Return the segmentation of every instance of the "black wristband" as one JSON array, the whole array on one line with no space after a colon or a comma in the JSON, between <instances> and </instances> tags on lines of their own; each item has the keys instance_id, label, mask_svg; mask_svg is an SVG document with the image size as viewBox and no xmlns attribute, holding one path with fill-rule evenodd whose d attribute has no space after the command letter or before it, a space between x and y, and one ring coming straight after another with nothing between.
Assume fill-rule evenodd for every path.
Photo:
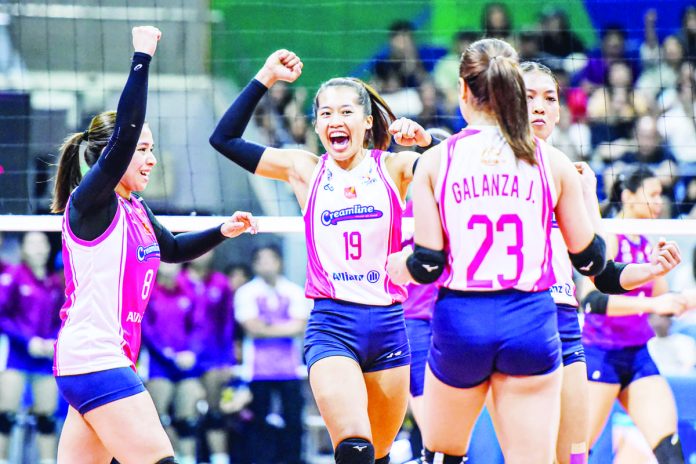
<instances>
[{"instance_id":1,"label":"black wristband","mask_svg":"<svg viewBox=\"0 0 696 464\"><path fill-rule=\"evenodd\" d=\"M608 302L609 296L598 291L594 290L585 297L582 302L582 307L585 313L591 314L606 315L607 311Z\"/></svg>"},{"instance_id":2,"label":"black wristband","mask_svg":"<svg viewBox=\"0 0 696 464\"><path fill-rule=\"evenodd\" d=\"M424 147L417 146L415 150L416 152L421 154L433 147L439 145L442 141L439 139L433 136L431 136L431 140L430 144Z\"/></svg>"}]
</instances>

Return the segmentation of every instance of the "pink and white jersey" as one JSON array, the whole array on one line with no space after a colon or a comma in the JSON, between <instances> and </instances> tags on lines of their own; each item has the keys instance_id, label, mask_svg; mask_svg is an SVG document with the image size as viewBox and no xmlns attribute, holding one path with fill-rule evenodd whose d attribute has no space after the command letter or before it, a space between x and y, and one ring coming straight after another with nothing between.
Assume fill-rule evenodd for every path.
<instances>
[{"instance_id":1,"label":"pink and white jersey","mask_svg":"<svg viewBox=\"0 0 696 464\"><path fill-rule=\"evenodd\" d=\"M398 191L386 169L385 158L390 154L373 149L356 167L349 171L341 169L328 154L322 156L314 172L304 213L306 239L308 254L306 296L311 299L328 298L369 305L384 306L403 301L406 296L405 288L392 282L387 275L385 268L388 255L401 249L401 227L403 206Z\"/></svg>"},{"instance_id":2,"label":"pink and white jersey","mask_svg":"<svg viewBox=\"0 0 696 464\"><path fill-rule=\"evenodd\" d=\"M131 202L118 196L118 207L114 219L106 231L94 241L81 240L71 232L68 218L69 206L64 216L62 230L66 285L66 302L60 312L62 325L56 344L54 363L54 375L75 375L128 366L135 368L141 342L141 324L144 312L151 294L160 260L160 249L146 211L139 198L133 196Z\"/></svg>"},{"instance_id":3,"label":"pink and white jersey","mask_svg":"<svg viewBox=\"0 0 696 464\"><path fill-rule=\"evenodd\" d=\"M544 152L545 143L538 140L536 154L537 165L533 166L517 160L497 126L471 126L449 138L443 148L437 184L435 190L439 205L449 261L443 286L451 289L465 291L493 291L512 288L524 291L535 292L549 289L554 282L551 260L551 235L552 217L556 196L547 158Z\"/></svg>"},{"instance_id":4,"label":"pink and white jersey","mask_svg":"<svg viewBox=\"0 0 696 464\"><path fill-rule=\"evenodd\" d=\"M565 241L559 228L554 216L552 224L551 238L552 252L552 265L553 271L556 281L550 288L550 292L556 304L564 304L577 307L578 303L576 296L576 287L573 278L573 270Z\"/></svg>"}]
</instances>

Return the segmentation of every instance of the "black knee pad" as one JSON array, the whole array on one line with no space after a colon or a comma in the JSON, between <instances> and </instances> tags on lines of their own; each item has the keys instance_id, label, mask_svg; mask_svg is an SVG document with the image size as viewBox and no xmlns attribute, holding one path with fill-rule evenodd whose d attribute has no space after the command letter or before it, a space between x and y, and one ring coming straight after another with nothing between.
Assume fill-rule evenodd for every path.
<instances>
[{"instance_id":1,"label":"black knee pad","mask_svg":"<svg viewBox=\"0 0 696 464\"><path fill-rule=\"evenodd\" d=\"M387 455L383 457L378 459L375 459L375 464L390 464L390 459L389 455Z\"/></svg>"},{"instance_id":2,"label":"black knee pad","mask_svg":"<svg viewBox=\"0 0 696 464\"><path fill-rule=\"evenodd\" d=\"M443 464L461 464L466 463L469 459L465 456L457 456L449 455L437 452L433 452L425 448L422 453L422 463L432 464L435 462Z\"/></svg>"},{"instance_id":3,"label":"black knee pad","mask_svg":"<svg viewBox=\"0 0 696 464\"><path fill-rule=\"evenodd\" d=\"M217 411L213 411L206 414L204 420L204 424L207 429L212 430L216 430L223 429L225 425L225 416L221 412Z\"/></svg>"},{"instance_id":4,"label":"black knee pad","mask_svg":"<svg viewBox=\"0 0 696 464\"><path fill-rule=\"evenodd\" d=\"M663 438L653 450L655 456L659 464L684 464L684 459L681 444L677 434L673 434Z\"/></svg>"},{"instance_id":5,"label":"black knee pad","mask_svg":"<svg viewBox=\"0 0 696 464\"><path fill-rule=\"evenodd\" d=\"M40 414L35 416L36 422L36 428L39 434L50 435L54 434L56 430L56 421L53 415Z\"/></svg>"},{"instance_id":6,"label":"black knee pad","mask_svg":"<svg viewBox=\"0 0 696 464\"><path fill-rule=\"evenodd\" d=\"M348 438L339 443L336 448L334 454L336 464L372 464L375 462L374 449L373 445L367 440L360 438Z\"/></svg>"},{"instance_id":7,"label":"black knee pad","mask_svg":"<svg viewBox=\"0 0 696 464\"><path fill-rule=\"evenodd\" d=\"M173 426L179 438L189 438L195 435L198 423L197 419L178 419L173 422Z\"/></svg>"},{"instance_id":8,"label":"black knee pad","mask_svg":"<svg viewBox=\"0 0 696 464\"><path fill-rule=\"evenodd\" d=\"M178 464L178 461L173 457L175 456L170 456L161 459L154 464Z\"/></svg>"},{"instance_id":9,"label":"black knee pad","mask_svg":"<svg viewBox=\"0 0 696 464\"><path fill-rule=\"evenodd\" d=\"M4 435L8 435L11 433L14 426L16 422L16 414L13 412L8 411L4 412L0 412L0 434Z\"/></svg>"}]
</instances>

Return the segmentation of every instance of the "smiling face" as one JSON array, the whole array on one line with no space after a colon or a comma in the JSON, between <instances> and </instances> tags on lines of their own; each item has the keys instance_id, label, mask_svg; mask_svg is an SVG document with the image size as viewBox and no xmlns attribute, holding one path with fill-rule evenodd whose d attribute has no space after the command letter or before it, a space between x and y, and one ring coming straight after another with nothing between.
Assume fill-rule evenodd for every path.
<instances>
[{"instance_id":1,"label":"smiling face","mask_svg":"<svg viewBox=\"0 0 696 464\"><path fill-rule=\"evenodd\" d=\"M148 125L144 125L134 154L128 167L119 184L119 193L129 196L130 192L141 192L147 187L152 169L156 165L157 161L153 153L154 145L153 135Z\"/></svg>"},{"instance_id":2,"label":"smiling face","mask_svg":"<svg viewBox=\"0 0 696 464\"><path fill-rule=\"evenodd\" d=\"M530 71L523 74L527 92L529 119L535 136L545 140L549 138L560 119L560 109L558 93L556 83L552 77L545 73L540 71Z\"/></svg>"},{"instance_id":3,"label":"smiling face","mask_svg":"<svg viewBox=\"0 0 696 464\"><path fill-rule=\"evenodd\" d=\"M366 116L362 105L359 101L359 96L355 88L341 85L327 87L319 94L316 115L315 130L328 154L336 161L345 161L353 158L356 154L361 152L363 148L367 130L372 129L373 116Z\"/></svg>"}]
</instances>

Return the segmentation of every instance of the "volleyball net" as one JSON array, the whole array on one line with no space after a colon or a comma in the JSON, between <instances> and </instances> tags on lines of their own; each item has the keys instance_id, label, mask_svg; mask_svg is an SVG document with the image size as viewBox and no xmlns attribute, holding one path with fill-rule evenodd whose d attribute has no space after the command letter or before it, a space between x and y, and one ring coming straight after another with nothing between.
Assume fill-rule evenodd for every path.
<instances>
[{"instance_id":1,"label":"volleyball net","mask_svg":"<svg viewBox=\"0 0 696 464\"><path fill-rule=\"evenodd\" d=\"M100 0L0 0L0 231L59 230L60 218L47 216L59 143L71 132L84 130L94 114L115 107L126 77L125 66L131 54L130 27L141 24L154 24L164 32L151 68L147 119L154 133L158 162L144 197L163 223L175 231L202 229L236 210L248 210L261 217L259 230L299 244L301 228L300 209L289 186L252 176L214 152L207 142L217 120L273 50L287 48L297 52L305 64L301 78L291 86L278 82L259 106L244 138L279 148L303 148L319 154L323 151L312 126L311 102L320 82L339 75L353 75L373 83L398 115L415 119L428 128L455 132L464 125L456 104L458 55L462 47L485 35L508 39L524 59L541 61L554 71L561 87L561 118L552 142L574 160L588 160L597 174L599 200L609 201L611 186L618 175L640 164L648 164L662 180L665 204L659 221L606 221L611 232L688 237L696 230L690 216L696 201L696 125L693 118L695 83L693 64L696 53L686 22L689 1L648 2L634 1L590 2L578 0L467 1L449 0L384 0L377 6L369 0L309 0L282 2L263 0L150 0L123 2Z\"/></svg>"}]
</instances>

